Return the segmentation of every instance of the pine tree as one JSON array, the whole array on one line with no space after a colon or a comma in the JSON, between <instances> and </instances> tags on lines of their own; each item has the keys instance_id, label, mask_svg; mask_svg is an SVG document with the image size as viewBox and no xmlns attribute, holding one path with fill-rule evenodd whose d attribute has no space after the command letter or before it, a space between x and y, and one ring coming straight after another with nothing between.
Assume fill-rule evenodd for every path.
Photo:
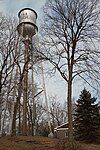
<instances>
[{"instance_id":1,"label":"pine tree","mask_svg":"<svg viewBox=\"0 0 100 150\"><path fill-rule=\"evenodd\" d=\"M97 140L98 136L98 130L100 126L100 116L98 104L96 104L96 99L94 96L92 99L91 94L91 93L85 89L81 92L79 99L77 101L75 113L75 135L78 140L94 141Z\"/></svg>"}]
</instances>

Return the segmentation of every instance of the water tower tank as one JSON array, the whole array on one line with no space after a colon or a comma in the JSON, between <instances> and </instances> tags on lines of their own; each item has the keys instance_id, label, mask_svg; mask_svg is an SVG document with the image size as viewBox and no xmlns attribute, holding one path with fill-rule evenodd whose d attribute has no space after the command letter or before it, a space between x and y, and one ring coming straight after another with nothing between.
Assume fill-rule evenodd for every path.
<instances>
[{"instance_id":1,"label":"water tower tank","mask_svg":"<svg viewBox=\"0 0 100 150\"><path fill-rule=\"evenodd\" d=\"M35 35L38 29L36 25L37 14L33 9L29 8L25 8L19 11L21 12L18 13L19 21L19 26L18 24L17 28L19 35L24 36L22 37L26 39L27 37L30 38Z\"/></svg>"}]
</instances>

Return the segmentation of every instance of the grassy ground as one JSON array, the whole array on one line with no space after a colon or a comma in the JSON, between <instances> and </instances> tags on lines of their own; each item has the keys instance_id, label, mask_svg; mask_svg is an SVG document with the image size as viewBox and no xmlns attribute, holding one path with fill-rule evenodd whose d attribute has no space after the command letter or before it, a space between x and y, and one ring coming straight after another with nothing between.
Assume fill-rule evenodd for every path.
<instances>
[{"instance_id":1,"label":"grassy ground","mask_svg":"<svg viewBox=\"0 0 100 150\"><path fill-rule=\"evenodd\" d=\"M9 136L5 137L1 137L0 140L0 150L65 150L65 149L67 150L67 141L64 141L56 139L52 139L44 137L40 137L24 136L20 136L12 137ZM77 150L80 150L80 148L82 145L82 149L81 150L100 150L100 145L90 144L79 143L77 142L78 147Z\"/></svg>"}]
</instances>

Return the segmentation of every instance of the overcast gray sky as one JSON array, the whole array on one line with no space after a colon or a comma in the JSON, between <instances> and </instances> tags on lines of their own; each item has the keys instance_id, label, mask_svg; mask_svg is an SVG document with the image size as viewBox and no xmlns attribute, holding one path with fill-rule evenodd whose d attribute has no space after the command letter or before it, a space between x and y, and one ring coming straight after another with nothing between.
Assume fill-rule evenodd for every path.
<instances>
[{"instance_id":1,"label":"overcast gray sky","mask_svg":"<svg viewBox=\"0 0 100 150\"><path fill-rule=\"evenodd\" d=\"M41 7L44 5L46 0L0 0L0 11L7 15L14 16L18 17L18 13L22 8L29 7L33 9L37 12L38 16L38 24L39 22L42 17L42 11ZM67 84L62 79L61 77L60 79L60 76L56 74L56 77L54 77L51 79L46 78L47 91L49 95L58 95L58 99L62 101L65 101L66 99L66 88ZM73 94L75 98L79 98L78 97L80 93L80 90L83 90L84 86L85 88L85 83L82 84L79 80L76 80L74 84L74 89Z\"/></svg>"},{"instance_id":2,"label":"overcast gray sky","mask_svg":"<svg viewBox=\"0 0 100 150\"><path fill-rule=\"evenodd\" d=\"M42 15L42 11L41 7L44 5L46 0L0 0L0 11L5 13L5 14L13 16L17 16L18 13L22 8L27 7L33 8L37 13L38 15L38 21L40 19Z\"/></svg>"}]
</instances>

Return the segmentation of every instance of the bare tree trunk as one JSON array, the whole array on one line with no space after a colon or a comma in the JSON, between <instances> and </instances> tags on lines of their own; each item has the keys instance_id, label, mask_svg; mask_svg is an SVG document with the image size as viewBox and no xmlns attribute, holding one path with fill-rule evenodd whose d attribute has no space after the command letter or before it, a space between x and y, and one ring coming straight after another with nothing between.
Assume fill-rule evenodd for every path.
<instances>
[{"instance_id":1,"label":"bare tree trunk","mask_svg":"<svg viewBox=\"0 0 100 150\"><path fill-rule=\"evenodd\" d=\"M13 98L12 110L11 115L11 121L10 125L11 123L10 128L11 131L10 131L12 135L16 135L16 117L18 108L18 104L20 103L21 92L22 88L21 83L21 79L20 81L18 89L18 94L17 99L16 96L16 88L17 84L16 80L18 76L18 68L16 68L16 71L14 85ZM15 103L15 98L16 98L16 102ZM21 77L20 76L20 78L21 78Z\"/></svg>"},{"instance_id":2,"label":"bare tree trunk","mask_svg":"<svg viewBox=\"0 0 100 150\"><path fill-rule=\"evenodd\" d=\"M20 135L21 131L21 114L20 105L20 101L19 99L18 107L19 117L19 121L18 132Z\"/></svg>"},{"instance_id":3,"label":"bare tree trunk","mask_svg":"<svg viewBox=\"0 0 100 150\"><path fill-rule=\"evenodd\" d=\"M1 94L3 93L1 93L2 85L1 81L2 79L2 72L0 70L0 133L1 131L1 123L2 111L2 98Z\"/></svg>"},{"instance_id":4,"label":"bare tree trunk","mask_svg":"<svg viewBox=\"0 0 100 150\"><path fill-rule=\"evenodd\" d=\"M9 135L11 135L12 131L12 125L13 119L14 107L14 97L13 100L11 108L11 116L9 126ZM14 96L15 96L15 95L14 94Z\"/></svg>"},{"instance_id":5,"label":"bare tree trunk","mask_svg":"<svg viewBox=\"0 0 100 150\"><path fill-rule=\"evenodd\" d=\"M5 129L4 129L6 117L7 104L7 101L5 101L5 104L4 113L2 117L1 132L1 135L4 135L5 133Z\"/></svg>"},{"instance_id":6,"label":"bare tree trunk","mask_svg":"<svg viewBox=\"0 0 100 150\"><path fill-rule=\"evenodd\" d=\"M2 108L1 103L2 105L1 100L2 102L1 94L0 92L0 134L1 132L1 118L2 112Z\"/></svg>"},{"instance_id":7,"label":"bare tree trunk","mask_svg":"<svg viewBox=\"0 0 100 150\"><path fill-rule=\"evenodd\" d=\"M26 77L24 79L24 85L23 98L23 115L22 128L22 133L23 135L27 135L27 92L26 94L27 88L27 79L25 79L27 77L23 76ZM27 74L26 72L25 76Z\"/></svg>"},{"instance_id":8,"label":"bare tree trunk","mask_svg":"<svg viewBox=\"0 0 100 150\"><path fill-rule=\"evenodd\" d=\"M72 70L73 66L69 64L68 68L69 66L69 73L68 86L68 96L67 100L68 106L67 104L68 110L68 134L69 146L70 150L73 150L73 139L74 141L73 134L73 126L72 113Z\"/></svg>"},{"instance_id":9,"label":"bare tree trunk","mask_svg":"<svg viewBox=\"0 0 100 150\"><path fill-rule=\"evenodd\" d=\"M20 100L22 93L22 81L20 81L18 89L18 95L15 103L14 106L13 118L12 125L12 135L16 135L16 117L18 109L18 106L20 102Z\"/></svg>"},{"instance_id":10,"label":"bare tree trunk","mask_svg":"<svg viewBox=\"0 0 100 150\"><path fill-rule=\"evenodd\" d=\"M28 133L26 134L31 135L32 135L32 131L30 130L32 130L31 125L32 127L31 123L32 125L32 113L31 108L28 102L29 111L27 111L28 119L28 128L27 126Z\"/></svg>"},{"instance_id":11,"label":"bare tree trunk","mask_svg":"<svg viewBox=\"0 0 100 150\"><path fill-rule=\"evenodd\" d=\"M18 95L16 99L16 102L14 102L12 112L13 110L12 115L12 126L11 124L12 131L12 135L16 135L16 117L18 109L18 107L20 104L20 100L22 93L22 84L23 76L23 72L21 76L20 74L20 80L18 86ZM16 91L15 87L16 89L16 83L15 81L15 86L13 96L13 100L15 100ZM18 74L18 68L16 71L16 78ZM24 68L23 71L24 73Z\"/></svg>"},{"instance_id":12,"label":"bare tree trunk","mask_svg":"<svg viewBox=\"0 0 100 150\"><path fill-rule=\"evenodd\" d=\"M16 135L16 117L18 105L18 104L17 100L14 105L13 120L12 123L12 133L10 134L15 135Z\"/></svg>"},{"instance_id":13,"label":"bare tree trunk","mask_svg":"<svg viewBox=\"0 0 100 150\"><path fill-rule=\"evenodd\" d=\"M53 134L52 131L50 119L49 109L48 104L47 93L46 92L45 81L44 76L43 65L41 61L41 68L42 74L43 86L44 94L46 107L47 115L48 119L47 117L48 121L48 125L50 134Z\"/></svg>"},{"instance_id":14,"label":"bare tree trunk","mask_svg":"<svg viewBox=\"0 0 100 150\"><path fill-rule=\"evenodd\" d=\"M35 93L34 80L34 74L33 63L32 66L32 92L33 104L33 108L31 116L32 114L32 136L35 136L36 134L35 128L36 130L35 124L36 114L36 110L35 97L34 99ZM33 61L33 57L32 55L32 59Z\"/></svg>"},{"instance_id":15,"label":"bare tree trunk","mask_svg":"<svg viewBox=\"0 0 100 150\"><path fill-rule=\"evenodd\" d=\"M18 96L16 101L14 105L14 111L13 116L12 129L12 135L16 135L16 118L18 107L19 102L21 97L22 92L21 88L23 87L21 85L18 91Z\"/></svg>"},{"instance_id":16,"label":"bare tree trunk","mask_svg":"<svg viewBox=\"0 0 100 150\"><path fill-rule=\"evenodd\" d=\"M32 135L35 136L36 134L36 120L35 122L36 118L36 103L34 103L33 106L33 118L32 122L33 126L32 124L33 128L32 126L33 129L33 131Z\"/></svg>"},{"instance_id":17,"label":"bare tree trunk","mask_svg":"<svg viewBox=\"0 0 100 150\"><path fill-rule=\"evenodd\" d=\"M67 99L68 105L68 135L69 143L71 147L70 150L74 149L73 148L72 145L73 147L73 127L72 114L72 99L71 95L72 91L72 84L70 81L68 84L68 101Z\"/></svg>"},{"instance_id":18,"label":"bare tree trunk","mask_svg":"<svg viewBox=\"0 0 100 150\"><path fill-rule=\"evenodd\" d=\"M26 65L25 64L25 69L23 81L23 114L22 129L22 133L23 135L27 135L27 109L28 105L27 107L28 101L28 91L27 93L28 89L28 64L30 60L29 55L29 45L28 41L25 41L25 57L24 55L25 59L24 57L25 61Z\"/></svg>"}]
</instances>

